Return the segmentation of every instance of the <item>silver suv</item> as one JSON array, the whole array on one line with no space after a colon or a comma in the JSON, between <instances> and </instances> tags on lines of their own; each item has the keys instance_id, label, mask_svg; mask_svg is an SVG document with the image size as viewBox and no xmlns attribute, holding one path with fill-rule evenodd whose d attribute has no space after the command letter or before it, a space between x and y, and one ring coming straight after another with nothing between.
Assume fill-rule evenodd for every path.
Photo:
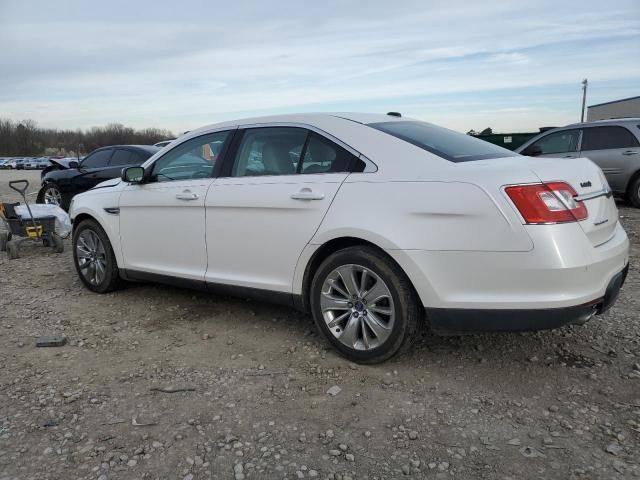
<instances>
[{"instance_id":1,"label":"silver suv","mask_svg":"<svg viewBox=\"0 0 640 480\"><path fill-rule=\"evenodd\" d=\"M574 158L579 157L588 157L601 168L615 194L626 197L634 206L640 208L640 118L626 118L579 123L546 131L533 138L518 148L515 152L529 156L541 156Z\"/></svg>"}]
</instances>

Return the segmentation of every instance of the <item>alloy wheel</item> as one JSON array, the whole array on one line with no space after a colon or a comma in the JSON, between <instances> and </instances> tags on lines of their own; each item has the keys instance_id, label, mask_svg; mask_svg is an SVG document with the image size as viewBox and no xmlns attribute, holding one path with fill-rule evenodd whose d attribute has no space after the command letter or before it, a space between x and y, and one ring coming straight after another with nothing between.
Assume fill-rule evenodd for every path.
<instances>
[{"instance_id":1,"label":"alloy wheel","mask_svg":"<svg viewBox=\"0 0 640 480\"><path fill-rule=\"evenodd\" d=\"M62 197L60 191L55 187L48 187L44 193L44 203L53 205L60 206L62 202Z\"/></svg>"},{"instance_id":2,"label":"alloy wheel","mask_svg":"<svg viewBox=\"0 0 640 480\"><path fill-rule=\"evenodd\" d=\"M392 331L395 318L395 312L392 295L389 288L381 278L371 270L360 265L349 264L340 266L329 273L322 286L320 304L323 318L332 334L347 347L358 350L369 350L380 346L385 343Z\"/></svg>"},{"instance_id":3,"label":"alloy wheel","mask_svg":"<svg viewBox=\"0 0 640 480\"><path fill-rule=\"evenodd\" d=\"M107 265L106 252L103 243L95 232L87 229L81 232L77 240L76 249L76 253L79 269L85 279L91 284L96 286L101 284L105 278Z\"/></svg>"}]
</instances>

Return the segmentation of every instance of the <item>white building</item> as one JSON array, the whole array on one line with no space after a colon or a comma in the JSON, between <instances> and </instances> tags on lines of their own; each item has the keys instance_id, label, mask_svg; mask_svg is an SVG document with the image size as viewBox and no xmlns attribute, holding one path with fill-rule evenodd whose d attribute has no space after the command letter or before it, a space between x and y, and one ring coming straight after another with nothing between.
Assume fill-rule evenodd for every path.
<instances>
[{"instance_id":1,"label":"white building","mask_svg":"<svg viewBox=\"0 0 640 480\"><path fill-rule=\"evenodd\" d=\"M640 117L640 96L637 96L624 99L588 106L587 115L587 121L601 120L605 119L618 118Z\"/></svg>"}]
</instances>

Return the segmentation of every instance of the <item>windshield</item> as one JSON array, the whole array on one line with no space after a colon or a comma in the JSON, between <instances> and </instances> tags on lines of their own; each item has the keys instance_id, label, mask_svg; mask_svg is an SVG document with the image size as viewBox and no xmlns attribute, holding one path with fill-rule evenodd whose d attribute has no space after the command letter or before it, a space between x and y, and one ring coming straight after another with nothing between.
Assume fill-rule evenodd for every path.
<instances>
[{"instance_id":1,"label":"windshield","mask_svg":"<svg viewBox=\"0 0 640 480\"><path fill-rule=\"evenodd\" d=\"M454 162L463 162L493 158L501 158L518 156L518 154L480 139L424 122L414 121L393 121L367 124L371 127L405 141L445 159Z\"/></svg>"}]
</instances>

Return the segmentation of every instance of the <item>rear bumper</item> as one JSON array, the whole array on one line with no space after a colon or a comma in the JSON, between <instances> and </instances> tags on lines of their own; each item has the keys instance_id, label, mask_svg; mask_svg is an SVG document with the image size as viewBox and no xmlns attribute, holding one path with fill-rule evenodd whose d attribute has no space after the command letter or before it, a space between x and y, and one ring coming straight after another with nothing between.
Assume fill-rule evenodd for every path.
<instances>
[{"instance_id":1,"label":"rear bumper","mask_svg":"<svg viewBox=\"0 0 640 480\"><path fill-rule=\"evenodd\" d=\"M426 308L425 311L432 331L437 334L445 334L469 332L501 332L530 331L552 329L571 324L582 324L591 319L595 315L599 315L607 311L615 302L628 273L628 265L614 276L607 286L603 297L581 305L567 307L544 309L501 309L497 310L481 309L462 309Z\"/></svg>"},{"instance_id":2,"label":"rear bumper","mask_svg":"<svg viewBox=\"0 0 640 480\"><path fill-rule=\"evenodd\" d=\"M529 251L518 252L482 251L387 250L409 277L424 306L437 309L506 310L542 310L573 307L589 304L603 298L610 280L628 265L629 240L619 223L612 238L602 245L594 247L577 223L558 225L542 225L532 231L535 248Z\"/></svg>"}]
</instances>

